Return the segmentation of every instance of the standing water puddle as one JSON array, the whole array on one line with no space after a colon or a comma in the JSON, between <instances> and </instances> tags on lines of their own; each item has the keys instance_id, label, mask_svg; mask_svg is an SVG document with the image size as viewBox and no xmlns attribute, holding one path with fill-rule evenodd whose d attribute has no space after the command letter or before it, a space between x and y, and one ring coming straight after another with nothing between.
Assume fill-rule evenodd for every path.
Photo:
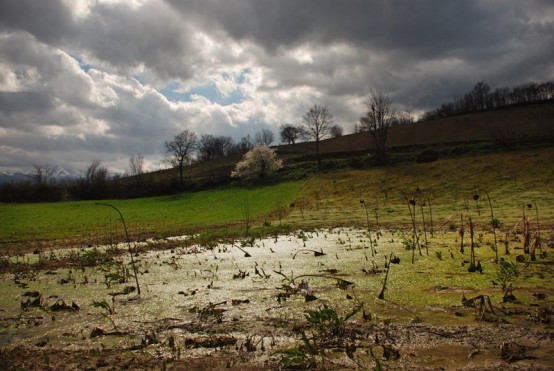
<instances>
[{"instance_id":1,"label":"standing water puddle","mask_svg":"<svg viewBox=\"0 0 554 371\"><path fill-rule=\"evenodd\" d=\"M134 278L127 254L120 255L119 262L83 269L78 267L18 274L4 274L2 283L0 343L4 345L21 343L73 347L115 343L123 343L128 346L142 341L148 336L165 337L168 331L183 337L217 330L245 337L253 335L291 341L290 324L302 320L304 308L331 301L345 294L336 288L340 280L353 281L368 266L369 242L367 234L360 230L336 229L305 232L257 240L251 245L239 242L232 244L220 244L211 249L192 246L142 253L134 258L138 266L141 295L137 297ZM278 300L282 285L299 286L305 280L303 294L310 293L319 299L311 306L300 293L285 300ZM360 285L377 291L382 277L377 276ZM400 249L400 244L393 244L380 254L382 260L392 247ZM33 254L17 260L31 262L37 259ZM56 251L58 257L71 252ZM313 275L296 279L290 280L302 275Z\"/></svg>"},{"instance_id":2,"label":"standing water puddle","mask_svg":"<svg viewBox=\"0 0 554 371\"><path fill-rule=\"evenodd\" d=\"M352 319L354 331L362 331L358 345L374 344L370 332L387 325L391 318L404 324L395 333L406 332L399 340L421 352L426 343L415 344L413 330L430 338L439 331L434 325L449 326L461 338L459 352L477 353L469 346L479 340L483 350L482 361L497 360L497 344L486 337L494 332L496 342L505 343L517 330L534 342L542 341L541 332L529 332L525 316L507 317L514 327L489 327L481 322L477 326L472 308L461 308L461 295L474 296L485 291L496 304L500 291L489 283L496 278L496 265L484 256L493 254L485 248L478 253L483 259L485 273L469 273L463 262L466 256L457 252L456 234L444 235L432 242L438 249L427 255L417 253L415 264L411 263L412 251L404 249L406 237L399 232L371 233L373 240L362 230L337 228L330 230L305 231L252 241L237 241L208 248L186 243L186 237L171 238L171 245L183 244L166 250L148 250L134 256L142 295L138 295L126 245L81 249L55 250L56 257L78 255L84 259L94 258L98 252L109 252L111 248L123 253L91 267L82 265L39 271L23 267L46 257L32 254L12 259L12 271L3 274L0 284L0 350L26 346L42 348L45 352L64 351L84 351L145 352L157 359L201 359L207 356L256 360L256 365L275 364L279 357L275 352L298 345L307 323L306 313L329 306L341 317L363 302L364 312ZM385 277L385 261L394 257L387 283L386 300L377 299ZM541 345L548 363L552 346ZM472 362L470 358L449 354L457 361ZM414 360L409 354L401 360ZM365 320L374 327L363 326ZM427 357L441 356L434 353Z\"/></svg>"}]
</instances>

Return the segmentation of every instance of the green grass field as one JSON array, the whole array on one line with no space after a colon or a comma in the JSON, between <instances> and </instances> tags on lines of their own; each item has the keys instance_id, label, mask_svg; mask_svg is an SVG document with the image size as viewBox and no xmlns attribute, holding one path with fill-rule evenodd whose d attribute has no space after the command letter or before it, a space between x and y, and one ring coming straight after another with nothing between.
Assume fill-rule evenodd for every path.
<instances>
[{"instance_id":1,"label":"green grass field","mask_svg":"<svg viewBox=\"0 0 554 371\"><path fill-rule=\"evenodd\" d=\"M373 228L377 222L377 216L381 227L397 228L410 227L410 216L405 198L415 196L418 200L416 217L420 226L422 221L420 201L426 201L424 211L428 224L432 216L434 228L455 228L459 222L461 214L472 217L475 223L489 228L490 210L485 191L489 192L495 217L502 222L501 232L508 232L521 220L523 206L530 203L534 207L525 211L535 224L537 206L542 227L551 229L554 221L554 147L532 149L440 160L433 163L424 164L406 163L388 167L359 170L336 170L315 175L307 180L255 187L233 187L161 197L103 201L119 208L123 214L133 238L162 237L192 233L210 228L242 223L244 218L244 201L248 200L251 218L259 225L265 221L275 222L278 218L274 212L279 204L287 211L283 221L293 228L366 225L366 213L359 201L365 199ZM69 239L86 243L104 242L109 235L122 236L122 228L114 211L90 201L43 204L14 204L0 206L0 242L8 243L55 239ZM479 202L472 200L475 193L480 195Z\"/></svg>"},{"instance_id":2,"label":"green grass field","mask_svg":"<svg viewBox=\"0 0 554 371\"><path fill-rule=\"evenodd\" d=\"M245 199L248 203L251 217L258 218L269 213L276 208L277 203L288 205L295 197L303 182L288 182L274 185L241 188L237 187L160 197L123 200L106 200L101 202L115 205L123 214L130 232L134 236L164 236L191 232L204 227L219 226L243 220ZM111 208L99 205L94 201L4 205L0 205L0 241L10 241L76 238L82 238L87 241L96 235L103 236L113 232L116 227L121 235L121 223L116 222L118 216Z\"/></svg>"}]
</instances>

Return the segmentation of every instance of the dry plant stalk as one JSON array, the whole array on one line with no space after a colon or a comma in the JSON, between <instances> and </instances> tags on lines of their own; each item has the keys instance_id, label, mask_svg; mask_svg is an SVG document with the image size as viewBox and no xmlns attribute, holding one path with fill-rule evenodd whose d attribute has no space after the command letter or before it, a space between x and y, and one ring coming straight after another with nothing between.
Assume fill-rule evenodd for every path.
<instances>
[{"instance_id":1,"label":"dry plant stalk","mask_svg":"<svg viewBox=\"0 0 554 371\"><path fill-rule=\"evenodd\" d=\"M390 272L391 260L393 256L393 253L391 253L387 263L387 259L385 258L386 271L384 280L382 288L380 294L378 295L378 299L384 300L385 299L384 294L385 291L389 273Z\"/></svg>"},{"instance_id":2,"label":"dry plant stalk","mask_svg":"<svg viewBox=\"0 0 554 371\"><path fill-rule=\"evenodd\" d=\"M470 247L471 251L470 256L470 268L468 269L472 269L475 270L476 266L475 261L474 239L474 228L471 217L469 217L468 220L469 224L470 236Z\"/></svg>"},{"instance_id":3,"label":"dry plant stalk","mask_svg":"<svg viewBox=\"0 0 554 371\"><path fill-rule=\"evenodd\" d=\"M495 261L497 263L499 259L498 254L498 249L497 242L496 229L499 225L499 223L494 217L494 216L491 199L489 194L487 190L484 190L488 200L490 210L491 224L491 225L493 229L494 241Z\"/></svg>"},{"instance_id":4,"label":"dry plant stalk","mask_svg":"<svg viewBox=\"0 0 554 371\"><path fill-rule=\"evenodd\" d=\"M368 208L366 203L365 200L361 199L360 202L360 203L364 208L366 216L367 226L368 235L369 239L372 256L373 258L375 255L376 251L373 245L373 242L371 234L370 221Z\"/></svg>"},{"instance_id":5,"label":"dry plant stalk","mask_svg":"<svg viewBox=\"0 0 554 371\"><path fill-rule=\"evenodd\" d=\"M459 232L461 238L460 249L460 253L464 254L464 236L465 232L464 225L464 220L463 213L459 216L461 216L461 224Z\"/></svg>"},{"instance_id":6,"label":"dry plant stalk","mask_svg":"<svg viewBox=\"0 0 554 371\"><path fill-rule=\"evenodd\" d=\"M128 245L128 249L130 257L134 275L137 287L137 294L139 295L141 294L140 287L138 279L138 275L136 265L134 261L133 253L131 248L131 244L126 225L123 215L118 208L110 204L104 203L97 203L97 205L105 206L110 207L116 211L119 215L120 219L121 220L123 224L126 237L126 240Z\"/></svg>"},{"instance_id":7,"label":"dry plant stalk","mask_svg":"<svg viewBox=\"0 0 554 371\"><path fill-rule=\"evenodd\" d=\"M428 243L427 234L427 230L425 216L424 208L425 204L422 200L420 200L420 204L422 219L424 234L425 243L426 255L429 256Z\"/></svg>"},{"instance_id":8,"label":"dry plant stalk","mask_svg":"<svg viewBox=\"0 0 554 371\"><path fill-rule=\"evenodd\" d=\"M524 215L523 224L524 229L523 232L523 246L524 252L525 254L529 254L530 250L530 238L531 240L530 229L529 220L527 216Z\"/></svg>"}]
</instances>

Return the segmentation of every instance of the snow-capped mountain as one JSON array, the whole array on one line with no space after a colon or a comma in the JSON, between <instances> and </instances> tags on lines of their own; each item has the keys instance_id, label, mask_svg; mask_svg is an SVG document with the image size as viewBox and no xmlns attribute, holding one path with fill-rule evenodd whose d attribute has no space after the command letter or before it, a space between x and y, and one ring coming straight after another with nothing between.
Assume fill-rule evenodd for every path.
<instances>
[{"instance_id":1,"label":"snow-capped mountain","mask_svg":"<svg viewBox=\"0 0 554 371\"><path fill-rule=\"evenodd\" d=\"M13 168L0 168L0 183L11 182L15 182L29 179L32 174L35 173L35 169ZM81 173L77 171L59 166L53 166L50 170L52 179L61 180L67 180L79 178L81 175Z\"/></svg>"}]
</instances>

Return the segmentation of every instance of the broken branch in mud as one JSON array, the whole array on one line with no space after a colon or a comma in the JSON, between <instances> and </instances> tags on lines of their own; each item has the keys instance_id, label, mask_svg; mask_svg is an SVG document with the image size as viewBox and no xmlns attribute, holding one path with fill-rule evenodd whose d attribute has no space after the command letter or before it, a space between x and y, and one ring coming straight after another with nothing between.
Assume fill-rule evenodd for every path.
<instances>
[{"instance_id":1,"label":"broken branch in mud","mask_svg":"<svg viewBox=\"0 0 554 371\"><path fill-rule=\"evenodd\" d=\"M242 252L244 253L244 257L248 258L251 257L251 254L250 254L245 250L241 247L235 244L234 241L225 241L227 244L232 245L232 246L237 248Z\"/></svg>"},{"instance_id":2,"label":"broken branch in mud","mask_svg":"<svg viewBox=\"0 0 554 371\"><path fill-rule=\"evenodd\" d=\"M391 260L393 259L393 253L391 252L390 256L387 263L386 257L385 259L385 263L386 271L384 280L382 288L380 293L378 296L379 299L383 300L385 299L384 295L385 289L386 291L386 286L390 269Z\"/></svg>"},{"instance_id":3,"label":"broken branch in mud","mask_svg":"<svg viewBox=\"0 0 554 371\"><path fill-rule=\"evenodd\" d=\"M539 348L535 346L526 346L522 345L512 342L503 342L500 349L500 357L508 362L512 362L520 360L536 358L527 354L528 352Z\"/></svg>"},{"instance_id":4,"label":"broken branch in mud","mask_svg":"<svg viewBox=\"0 0 554 371\"><path fill-rule=\"evenodd\" d=\"M276 295L278 303L287 299L294 294L298 293L304 296L306 302L316 300L317 298L308 287L308 282L303 279L299 285L294 282L299 279L308 277L330 279L335 280L339 289L344 290L353 285L354 283L335 276L324 275L320 274L303 274L295 277L292 273L290 278L281 272L273 270L274 272L282 276L284 281L288 281L288 283L282 285L281 289L285 291Z\"/></svg>"},{"instance_id":5,"label":"broken branch in mud","mask_svg":"<svg viewBox=\"0 0 554 371\"><path fill-rule=\"evenodd\" d=\"M217 306L226 305L227 301L216 303L209 303L206 307L199 309L196 307L191 308L188 312L194 313L198 313L199 318L202 320L206 320L212 318L218 323L221 323L223 320L223 313L227 311L226 309L216 308Z\"/></svg>"},{"instance_id":6,"label":"broken branch in mud","mask_svg":"<svg viewBox=\"0 0 554 371\"><path fill-rule=\"evenodd\" d=\"M325 256L326 254L320 248L320 251L308 249L300 249L294 254L292 259L295 259L297 254L300 252L313 252L315 257L321 256Z\"/></svg>"},{"instance_id":7,"label":"broken branch in mud","mask_svg":"<svg viewBox=\"0 0 554 371\"><path fill-rule=\"evenodd\" d=\"M225 346L234 346L238 341L235 337L229 336L218 336L214 335L209 337L199 338L186 338L184 341L184 346L187 348L221 348Z\"/></svg>"},{"instance_id":8,"label":"broken branch in mud","mask_svg":"<svg viewBox=\"0 0 554 371\"><path fill-rule=\"evenodd\" d=\"M472 298L468 299L463 294L462 302L462 306L470 308L475 308L477 313L476 314L476 319L489 322L494 322L509 323L504 319L500 318L500 316L495 312L495 308L492 304L490 296L481 294L483 295L478 295ZM496 308L496 310L506 315L506 312L500 308Z\"/></svg>"}]
</instances>

